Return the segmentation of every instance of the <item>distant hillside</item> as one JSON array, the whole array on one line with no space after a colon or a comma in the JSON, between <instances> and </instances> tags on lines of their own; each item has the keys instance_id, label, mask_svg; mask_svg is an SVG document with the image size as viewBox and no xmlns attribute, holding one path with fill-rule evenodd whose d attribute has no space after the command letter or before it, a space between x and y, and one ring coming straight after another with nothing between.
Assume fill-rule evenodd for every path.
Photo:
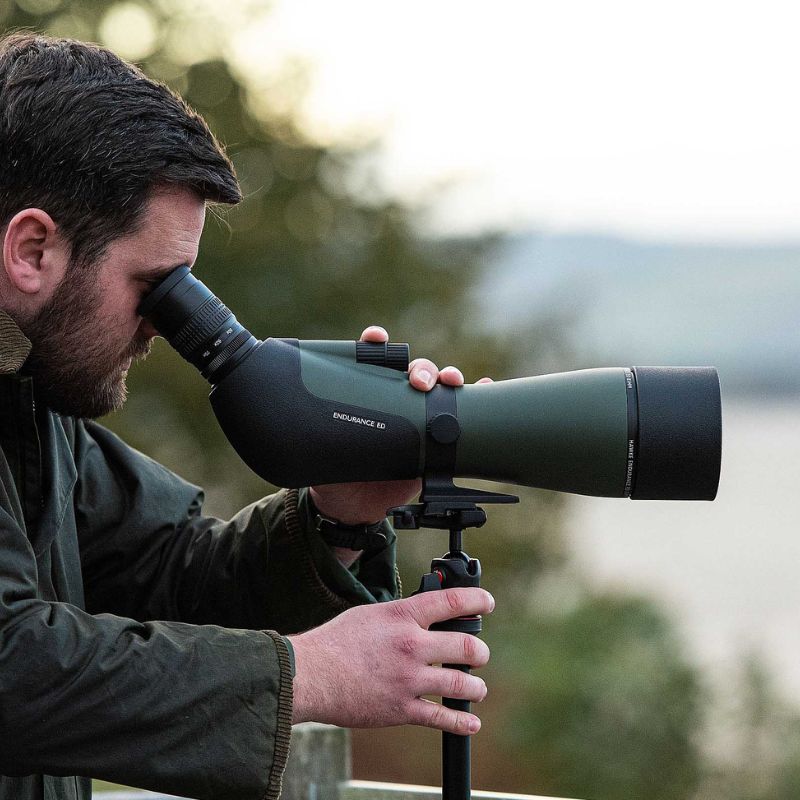
<instances>
[{"instance_id":1,"label":"distant hillside","mask_svg":"<svg viewBox=\"0 0 800 800\"><path fill-rule=\"evenodd\" d=\"M752 394L800 394L800 244L781 246L735 246L646 243L590 235L544 236L529 234L508 239L481 295L491 323L510 328L541 323L542 317L554 317L564 325L559 334L568 338L573 354L563 368L610 364L710 364L718 367L725 391Z\"/></svg>"}]
</instances>

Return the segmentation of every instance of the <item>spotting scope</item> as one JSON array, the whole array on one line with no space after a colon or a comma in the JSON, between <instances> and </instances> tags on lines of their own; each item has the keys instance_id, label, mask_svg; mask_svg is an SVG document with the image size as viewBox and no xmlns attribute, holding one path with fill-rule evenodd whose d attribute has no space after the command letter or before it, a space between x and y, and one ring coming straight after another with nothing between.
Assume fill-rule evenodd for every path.
<instances>
[{"instance_id":1,"label":"spotting scope","mask_svg":"<svg viewBox=\"0 0 800 800\"><path fill-rule=\"evenodd\" d=\"M211 383L210 401L223 431L238 454L258 475L276 486L291 487L350 482L407 479L435 475L484 479L587 495L642 499L713 500L718 489L721 454L721 407L718 375L712 367L622 367L589 369L452 388L439 385L428 394L415 390L408 382L409 349L407 344L255 338L185 265L170 273L143 301L138 311Z\"/></svg>"}]
</instances>

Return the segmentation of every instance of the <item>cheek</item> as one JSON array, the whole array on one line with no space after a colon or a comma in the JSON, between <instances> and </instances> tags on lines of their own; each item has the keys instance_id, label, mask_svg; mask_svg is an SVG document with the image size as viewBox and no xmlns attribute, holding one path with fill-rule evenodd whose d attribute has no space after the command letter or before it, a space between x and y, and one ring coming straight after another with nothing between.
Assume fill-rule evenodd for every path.
<instances>
[{"instance_id":1,"label":"cheek","mask_svg":"<svg viewBox=\"0 0 800 800\"><path fill-rule=\"evenodd\" d=\"M136 313L137 302L131 297L129 301L116 303L105 303L97 316L98 332L98 338L104 339L109 346L111 350L123 348L129 345L132 340L136 338L142 320Z\"/></svg>"},{"instance_id":2,"label":"cheek","mask_svg":"<svg viewBox=\"0 0 800 800\"><path fill-rule=\"evenodd\" d=\"M127 296L124 302L120 302L117 312L118 321L120 328L124 328L128 334L135 335L142 322L142 318L138 313L138 308L141 302L143 294L139 291L134 291Z\"/></svg>"}]
</instances>

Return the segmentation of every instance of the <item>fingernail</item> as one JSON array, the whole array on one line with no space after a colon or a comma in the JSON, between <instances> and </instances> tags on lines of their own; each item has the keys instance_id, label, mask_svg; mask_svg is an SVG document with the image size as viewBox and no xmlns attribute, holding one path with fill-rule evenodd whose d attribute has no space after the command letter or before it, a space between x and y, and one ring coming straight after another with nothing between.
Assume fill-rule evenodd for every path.
<instances>
[{"instance_id":1,"label":"fingernail","mask_svg":"<svg viewBox=\"0 0 800 800\"><path fill-rule=\"evenodd\" d=\"M479 719L474 719L470 720L468 728L470 733L473 734L478 732L481 726Z\"/></svg>"},{"instance_id":2,"label":"fingernail","mask_svg":"<svg viewBox=\"0 0 800 800\"><path fill-rule=\"evenodd\" d=\"M490 612L494 610L496 603L494 597L489 593L488 592L491 603L491 605Z\"/></svg>"},{"instance_id":3,"label":"fingernail","mask_svg":"<svg viewBox=\"0 0 800 800\"><path fill-rule=\"evenodd\" d=\"M432 384L432 375L428 370L422 369L417 372L417 377L423 382L427 385Z\"/></svg>"}]
</instances>

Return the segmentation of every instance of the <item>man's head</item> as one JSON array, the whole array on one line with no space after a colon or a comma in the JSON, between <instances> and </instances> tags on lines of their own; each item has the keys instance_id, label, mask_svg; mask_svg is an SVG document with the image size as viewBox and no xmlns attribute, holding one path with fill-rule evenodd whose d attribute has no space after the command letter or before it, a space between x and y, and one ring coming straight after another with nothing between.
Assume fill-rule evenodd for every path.
<instances>
[{"instance_id":1,"label":"man's head","mask_svg":"<svg viewBox=\"0 0 800 800\"><path fill-rule=\"evenodd\" d=\"M0 272L0 306L13 315L34 346L25 369L34 376L43 399L60 412L94 417L120 406L124 398L124 367L129 358L145 353L154 332L131 311L130 284L139 285L139 300L146 291L148 277L195 258L205 202L235 203L242 199L233 168L203 120L172 92L105 49L83 43L17 33L0 42L0 232L3 263Z\"/></svg>"}]
</instances>

